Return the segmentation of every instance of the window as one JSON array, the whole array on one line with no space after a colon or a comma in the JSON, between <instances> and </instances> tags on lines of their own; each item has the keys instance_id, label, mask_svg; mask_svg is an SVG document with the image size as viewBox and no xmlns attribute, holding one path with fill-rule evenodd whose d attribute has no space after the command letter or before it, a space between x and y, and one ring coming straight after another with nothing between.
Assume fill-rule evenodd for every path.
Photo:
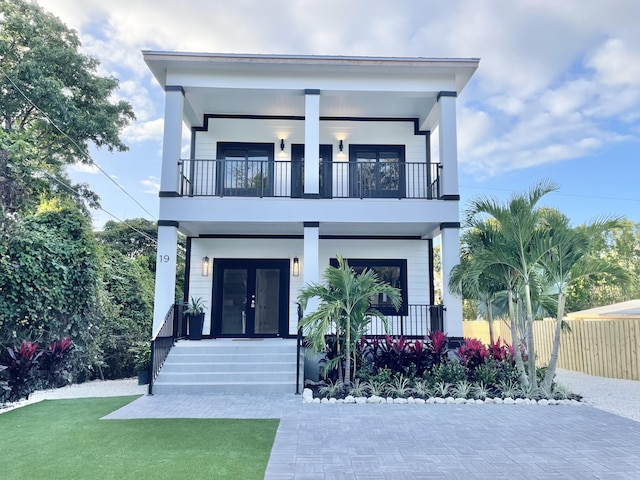
<instances>
[{"instance_id":1,"label":"window","mask_svg":"<svg viewBox=\"0 0 640 480\"><path fill-rule=\"evenodd\" d=\"M363 198L370 197L376 198L387 197L405 197L405 176L404 172L405 152L405 147L401 145L349 145L350 157L350 188L351 196Z\"/></svg>"},{"instance_id":2,"label":"window","mask_svg":"<svg viewBox=\"0 0 640 480\"><path fill-rule=\"evenodd\" d=\"M273 168L274 144L250 143L228 143L218 142L217 158L219 159L217 173L217 191L218 195L233 196L272 196L273 190Z\"/></svg>"},{"instance_id":3,"label":"window","mask_svg":"<svg viewBox=\"0 0 640 480\"><path fill-rule=\"evenodd\" d=\"M371 298L371 305L385 315L407 315L408 310L407 303L407 263L406 259L350 259L345 259L349 265L356 273L360 273L366 268L376 272L380 280L400 289L401 291L402 304L399 310L396 310L387 296L381 294L376 297ZM331 266L337 267L338 263L336 258L332 258L330 261Z\"/></svg>"}]
</instances>

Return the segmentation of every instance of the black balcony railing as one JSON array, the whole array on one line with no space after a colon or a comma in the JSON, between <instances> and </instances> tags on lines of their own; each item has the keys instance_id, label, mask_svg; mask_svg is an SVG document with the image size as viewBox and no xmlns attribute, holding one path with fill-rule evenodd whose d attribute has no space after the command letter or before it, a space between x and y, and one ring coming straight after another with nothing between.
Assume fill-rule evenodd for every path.
<instances>
[{"instance_id":1,"label":"black balcony railing","mask_svg":"<svg viewBox=\"0 0 640 480\"><path fill-rule=\"evenodd\" d=\"M302 169L288 161L280 161L232 159L217 159L209 160L189 159L179 161L180 175L180 196L288 197L297 197L302 191ZM322 196L329 198L402 198L435 199L440 198L440 169L438 163L412 162L330 162L321 162L319 173Z\"/></svg>"}]
</instances>

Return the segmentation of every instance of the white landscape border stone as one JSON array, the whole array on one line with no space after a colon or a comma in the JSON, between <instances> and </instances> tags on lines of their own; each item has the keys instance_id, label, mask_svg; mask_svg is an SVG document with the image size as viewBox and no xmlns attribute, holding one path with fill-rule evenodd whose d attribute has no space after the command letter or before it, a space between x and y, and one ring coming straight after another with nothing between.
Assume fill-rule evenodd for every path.
<instances>
[{"instance_id":1,"label":"white landscape border stone","mask_svg":"<svg viewBox=\"0 0 640 480\"><path fill-rule=\"evenodd\" d=\"M539 405L543 406L556 405L585 405L585 403L574 399L559 400L551 399L542 399L538 400L517 398L515 399L508 397L504 399L500 398L488 398L484 400L478 399L469 399L449 397L444 398L440 397L431 397L426 399L410 397L406 398L381 397L377 396L363 397L354 397L349 395L342 399L313 397L313 390L306 388L303 391L303 403L328 404L416 404L420 405L429 404L454 404L458 405L477 404L495 404L518 405Z\"/></svg>"}]
</instances>

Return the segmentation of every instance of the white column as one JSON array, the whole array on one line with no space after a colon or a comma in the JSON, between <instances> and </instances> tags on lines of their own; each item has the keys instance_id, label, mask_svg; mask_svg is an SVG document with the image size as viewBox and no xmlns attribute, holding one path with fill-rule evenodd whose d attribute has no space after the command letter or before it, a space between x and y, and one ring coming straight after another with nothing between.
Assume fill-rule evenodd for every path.
<instances>
[{"instance_id":1,"label":"white column","mask_svg":"<svg viewBox=\"0 0 640 480\"><path fill-rule=\"evenodd\" d=\"M158 241L156 263L155 292L153 326L152 333L154 337L161 326L170 307L175 301L175 282L177 263L178 230L177 226L158 226Z\"/></svg>"},{"instance_id":2,"label":"white column","mask_svg":"<svg viewBox=\"0 0 640 480\"><path fill-rule=\"evenodd\" d=\"M302 275L304 284L319 283L320 279L319 254L319 222L304 222L304 226L303 263L302 262L303 270ZM317 298L313 298L308 303L305 313L313 311L317 309L319 302Z\"/></svg>"},{"instance_id":3,"label":"white column","mask_svg":"<svg viewBox=\"0 0 640 480\"><path fill-rule=\"evenodd\" d=\"M178 191L179 184L178 165L181 155L184 96L182 87L167 87L165 94L165 104L163 146L161 177L161 192L174 192Z\"/></svg>"},{"instance_id":4,"label":"white column","mask_svg":"<svg viewBox=\"0 0 640 480\"><path fill-rule=\"evenodd\" d=\"M452 293L449 289L449 285L450 273L454 266L458 264L460 260L460 232L459 227L455 227L443 228L441 225L441 250L443 303L446 310L444 313L444 331L448 333L449 337L463 337L462 298Z\"/></svg>"},{"instance_id":5,"label":"white column","mask_svg":"<svg viewBox=\"0 0 640 480\"><path fill-rule=\"evenodd\" d=\"M320 123L319 119L320 111L320 94L319 90L305 90L305 148L304 161L305 165L304 172L304 194L319 194L319 135Z\"/></svg>"},{"instance_id":6,"label":"white column","mask_svg":"<svg viewBox=\"0 0 640 480\"><path fill-rule=\"evenodd\" d=\"M456 115L456 101L455 92L441 92L438 98L439 128L439 160L442 166L441 175L441 195L459 195L458 184L457 144Z\"/></svg>"}]
</instances>

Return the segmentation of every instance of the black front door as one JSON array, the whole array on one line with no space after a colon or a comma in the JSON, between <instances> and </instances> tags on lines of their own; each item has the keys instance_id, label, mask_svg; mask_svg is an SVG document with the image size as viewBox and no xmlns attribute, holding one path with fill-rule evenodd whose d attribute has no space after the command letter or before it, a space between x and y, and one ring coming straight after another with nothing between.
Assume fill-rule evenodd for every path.
<instances>
[{"instance_id":1,"label":"black front door","mask_svg":"<svg viewBox=\"0 0 640 480\"><path fill-rule=\"evenodd\" d=\"M214 281L213 288L214 308L212 318L212 331L214 337L271 337L288 335L288 319L289 273L290 269L289 260L259 259L214 259Z\"/></svg>"}]
</instances>

